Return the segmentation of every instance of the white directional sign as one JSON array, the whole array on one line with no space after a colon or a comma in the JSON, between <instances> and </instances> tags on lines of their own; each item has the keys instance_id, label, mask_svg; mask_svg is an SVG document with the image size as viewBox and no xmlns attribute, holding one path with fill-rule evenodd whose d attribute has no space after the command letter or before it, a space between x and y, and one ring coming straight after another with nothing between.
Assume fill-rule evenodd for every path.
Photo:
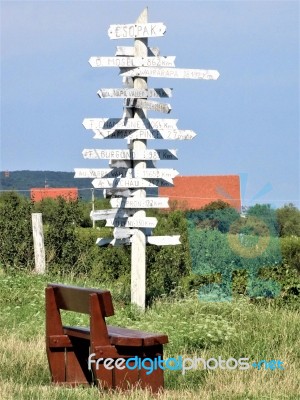
<instances>
[{"instance_id":1,"label":"white directional sign","mask_svg":"<svg viewBox=\"0 0 300 400\"><path fill-rule=\"evenodd\" d=\"M99 210L91 211L90 216L91 219L95 221L101 220L105 220L108 218L113 218L117 215L125 217L128 216L124 211L125 210L113 209L110 209L106 210Z\"/></svg>"},{"instance_id":2,"label":"white directional sign","mask_svg":"<svg viewBox=\"0 0 300 400\"><path fill-rule=\"evenodd\" d=\"M175 56L162 57L128 57L126 56L122 57L116 56L118 57L91 57L89 60L89 64L93 67L124 67L128 68L144 66L151 67L175 67Z\"/></svg>"},{"instance_id":3,"label":"white directional sign","mask_svg":"<svg viewBox=\"0 0 300 400\"><path fill-rule=\"evenodd\" d=\"M118 188L120 189L116 188L112 189L108 188L109 189L103 189L103 196L104 198L119 197L129 197L134 195L135 194L135 190L126 189Z\"/></svg>"},{"instance_id":4,"label":"white directional sign","mask_svg":"<svg viewBox=\"0 0 300 400\"><path fill-rule=\"evenodd\" d=\"M173 149L150 149L143 151L138 152L133 150L125 149L121 150L113 149L84 149L82 153L85 159L109 159L132 160L177 160L177 150Z\"/></svg>"},{"instance_id":5,"label":"white directional sign","mask_svg":"<svg viewBox=\"0 0 300 400\"><path fill-rule=\"evenodd\" d=\"M119 129L114 130L104 129L92 129L95 134L93 137L95 139L127 139L131 140L138 139L142 140L145 139L149 139L180 140L189 140L193 139L196 135L195 131L190 130L162 129L164 130L146 129L139 129L135 130Z\"/></svg>"},{"instance_id":6,"label":"white directional sign","mask_svg":"<svg viewBox=\"0 0 300 400\"><path fill-rule=\"evenodd\" d=\"M139 228L155 228L157 224L157 219L154 217L148 217L140 218L134 217L130 217L128 218L123 218L107 219L106 225L104 226L108 227L112 227Z\"/></svg>"},{"instance_id":7,"label":"white directional sign","mask_svg":"<svg viewBox=\"0 0 300 400\"><path fill-rule=\"evenodd\" d=\"M128 238L123 239L105 238L99 238L96 240L96 244L99 246L106 246L110 245L111 246L115 246L130 245L130 239Z\"/></svg>"},{"instance_id":8,"label":"white directional sign","mask_svg":"<svg viewBox=\"0 0 300 400\"><path fill-rule=\"evenodd\" d=\"M174 235L172 236L147 236L146 239L146 243L151 245L155 245L159 246L164 245L176 245L181 244L179 235ZM105 246L109 245L116 246L127 245L131 244L132 238L131 240L132 233L125 237L125 232L123 235L124 237L109 238L98 238L96 242L97 245L101 246ZM120 231L120 236L122 236L122 233ZM120 229L122 228L117 228Z\"/></svg>"},{"instance_id":9,"label":"white directional sign","mask_svg":"<svg viewBox=\"0 0 300 400\"><path fill-rule=\"evenodd\" d=\"M148 89L142 90L144 89L124 88L101 88L97 93L100 98L155 98L172 97L172 90L174 89L168 88L160 88Z\"/></svg>"},{"instance_id":10,"label":"white directional sign","mask_svg":"<svg viewBox=\"0 0 300 400\"><path fill-rule=\"evenodd\" d=\"M135 229L125 228L121 228L115 227L113 233L115 239L124 239L129 238L135 233Z\"/></svg>"},{"instance_id":11,"label":"white directional sign","mask_svg":"<svg viewBox=\"0 0 300 400\"><path fill-rule=\"evenodd\" d=\"M133 228L115 227L113 233L115 239L124 239L129 238L137 232L137 229ZM145 233L146 236L151 236L152 234L152 228L141 228Z\"/></svg>"},{"instance_id":12,"label":"white directional sign","mask_svg":"<svg viewBox=\"0 0 300 400\"><path fill-rule=\"evenodd\" d=\"M162 23L143 23L139 24L132 24L114 25L110 25L108 31L108 35L110 39L136 38L151 37L156 37L163 36L166 30L166 26Z\"/></svg>"},{"instance_id":13,"label":"white directional sign","mask_svg":"<svg viewBox=\"0 0 300 400\"><path fill-rule=\"evenodd\" d=\"M170 113L171 109L171 105L167 103L161 103L159 102L142 99L126 99L125 102L126 107L132 107L154 111L156 111L166 113Z\"/></svg>"},{"instance_id":14,"label":"white directional sign","mask_svg":"<svg viewBox=\"0 0 300 400\"><path fill-rule=\"evenodd\" d=\"M130 168L134 165L132 165L132 161L128 160L109 160L109 166L112 168ZM146 168L156 168L155 163L157 162L155 161L147 160L145 161L146 165Z\"/></svg>"},{"instance_id":15,"label":"white directional sign","mask_svg":"<svg viewBox=\"0 0 300 400\"><path fill-rule=\"evenodd\" d=\"M141 188L145 188L166 187L174 187L172 179L163 179L159 178L146 180L141 178L101 178L99 179L94 179L91 184L96 188L134 188L136 189Z\"/></svg>"},{"instance_id":16,"label":"white directional sign","mask_svg":"<svg viewBox=\"0 0 300 400\"><path fill-rule=\"evenodd\" d=\"M87 129L127 129L131 130L136 129L176 129L176 126L178 119L154 119L124 118L87 118L83 120L83 126Z\"/></svg>"},{"instance_id":17,"label":"white directional sign","mask_svg":"<svg viewBox=\"0 0 300 400\"><path fill-rule=\"evenodd\" d=\"M212 80L216 80L219 76L219 72L215 70L193 69L169 68L144 67L139 67L137 68L133 68L129 69L123 68L120 74L121 76L134 77L138 76L145 77L170 78L196 79Z\"/></svg>"},{"instance_id":18,"label":"white directional sign","mask_svg":"<svg viewBox=\"0 0 300 400\"><path fill-rule=\"evenodd\" d=\"M75 167L75 178L121 178L119 177L128 178L134 178L153 179L157 178L168 179L172 179L180 173L174 169L162 168L164 169L148 168L133 172L135 171L131 168L102 168L104 169L96 168L87 168L77 169Z\"/></svg>"},{"instance_id":19,"label":"white directional sign","mask_svg":"<svg viewBox=\"0 0 300 400\"><path fill-rule=\"evenodd\" d=\"M135 48L131 46L116 46L116 51L115 56L131 56L131 57L135 56ZM160 51L159 48L155 47L148 47L148 56L158 56L160 55Z\"/></svg>"},{"instance_id":20,"label":"white directional sign","mask_svg":"<svg viewBox=\"0 0 300 400\"><path fill-rule=\"evenodd\" d=\"M135 209L142 208L168 208L168 198L158 197L148 197L144 198L129 198L119 199L115 198L110 200L110 203L112 207L117 208L137 208Z\"/></svg>"},{"instance_id":21,"label":"white directional sign","mask_svg":"<svg viewBox=\"0 0 300 400\"><path fill-rule=\"evenodd\" d=\"M180 239L180 235L175 235L171 236L151 236L147 237L147 243L149 244L161 246L159 245L176 245L181 244Z\"/></svg>"}]
</instances>

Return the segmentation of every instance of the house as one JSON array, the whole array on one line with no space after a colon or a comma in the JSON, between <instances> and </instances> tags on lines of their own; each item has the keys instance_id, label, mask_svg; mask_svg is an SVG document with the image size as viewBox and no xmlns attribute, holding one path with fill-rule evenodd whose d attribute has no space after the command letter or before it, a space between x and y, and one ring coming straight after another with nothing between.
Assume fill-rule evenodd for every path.
<instances>
[{"instance_id":1,"label":"house","mask_svg":"<svg viewBox=\"0 0 300 400\"><path fill-rule=\"evenodd\" d=\"M174 187L159 187L159 196L169 197L169 201L170 209L194 210L199 209L212 202L220 200L228 203L240 213L241 209L240 180L238 175L218 175L214 176L178 176L173 179Z\"/></svg>"},{"instance_id":2,"label":"house","mask_svg":"<svg viewBox=\"0 0 300 400\"><path fill-rule=\"evenodd\" d=\"M32 188L30 192L30 197L33 202L37 202L42 200L46 198L50 198L54 199L59 197L63 197L65 199L70 201L74 201L78 199L78 188Z\"/></svg>"}]
</instances>

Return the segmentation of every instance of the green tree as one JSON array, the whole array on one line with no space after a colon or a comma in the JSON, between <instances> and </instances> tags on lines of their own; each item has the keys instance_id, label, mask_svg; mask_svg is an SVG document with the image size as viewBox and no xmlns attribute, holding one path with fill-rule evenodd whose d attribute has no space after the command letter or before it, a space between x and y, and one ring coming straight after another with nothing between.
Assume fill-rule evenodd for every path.
<instances>
[{"instance_id":1,"label":"green tree","mask_svg":"<svg viewBox=\"0 0 300 400\"><path fill-rule=\"evenodd\" d=\"M34 256L32 232L31 219L31 202L26 198L17 194L16 192L5 192L0 197L0 263L6 268L12 267L19 268L32 268L34 265Z\"/></svg>"},{"instance_id":2,"label":"green tree","mask_svg":"<svg viewBox=\"0 0 300 400\"><path fill-rule=\"evenodd\" d=\"M279 226L279 233L281 237L292 236L292 235L296 236L300 236L300 210L296 208L294 204L290 204L284 205L285 206L276 210L276 214Z\"/></svg>"}]
</instances>

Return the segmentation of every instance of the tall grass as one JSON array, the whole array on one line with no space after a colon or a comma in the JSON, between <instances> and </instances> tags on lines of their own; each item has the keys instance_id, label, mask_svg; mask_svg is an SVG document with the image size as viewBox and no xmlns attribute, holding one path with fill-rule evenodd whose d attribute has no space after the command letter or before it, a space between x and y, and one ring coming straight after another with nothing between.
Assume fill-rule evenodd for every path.
<instances>
[{"instance_id":1,"label":"tall grass","mask_svg":"<svg viewBox=\"0 0 300 400\"><path fill-rule=\"evenodd\" d=\"M300 360L300 310L276 306L272 302L256 304L243 297L228 303L210 303L200 302L196 296L192 294L184 299L168 298L158 300L146 312L142 313L126 304L117 296L118 300L115 304L116 315L108 319L108 323L118 325L168 333L170 342L165 348L165 357L201 357L206 359L222 357L223 359L249 357L250 361L269 360L275 359L283 361L284 370L258 370L251 367L247 371L233 370L191 370L182 375L181 371L165 371L165 391L155 396L147 391L137 389L124 393L116 391L100 393L103 399L226 399L299 399L300 387L299 382ZM0 279L0 398L5 400L16 399L34 400L99 399L99 391L96 387L86 388L64 388L51 385L44 343L44 288L47 282L58 281L87 286L101 287L100 283L86 280L74 280L70 277L39 276L19 273L12 275L2 273ZM66 321L78 324L86 324L85 316L65 313L64 317ZM117 289L111 284L112 293Z\"/></svg>"}]
</instances>

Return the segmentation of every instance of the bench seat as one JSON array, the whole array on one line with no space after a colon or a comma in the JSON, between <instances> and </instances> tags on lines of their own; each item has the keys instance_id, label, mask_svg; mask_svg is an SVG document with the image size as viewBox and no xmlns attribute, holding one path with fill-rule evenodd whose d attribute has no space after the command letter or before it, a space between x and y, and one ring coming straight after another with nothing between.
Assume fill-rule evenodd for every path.
<instances>
[{"instance_id":1,"label":"bench seat","mask_svg":"<svg viewBox=\"0 0 300 400\"><path fill-rule=\"evenodd\" d=\"M144 347L158 345L162 345L168 343L168 336L166 335L125 328L115 326L107 325L108 334L109 338L111 344L117 346L129 346ZM90 340L90 328L84 327L64 326L64 334L71 336L80 338Z\"/></svg>"}]
</instances>

